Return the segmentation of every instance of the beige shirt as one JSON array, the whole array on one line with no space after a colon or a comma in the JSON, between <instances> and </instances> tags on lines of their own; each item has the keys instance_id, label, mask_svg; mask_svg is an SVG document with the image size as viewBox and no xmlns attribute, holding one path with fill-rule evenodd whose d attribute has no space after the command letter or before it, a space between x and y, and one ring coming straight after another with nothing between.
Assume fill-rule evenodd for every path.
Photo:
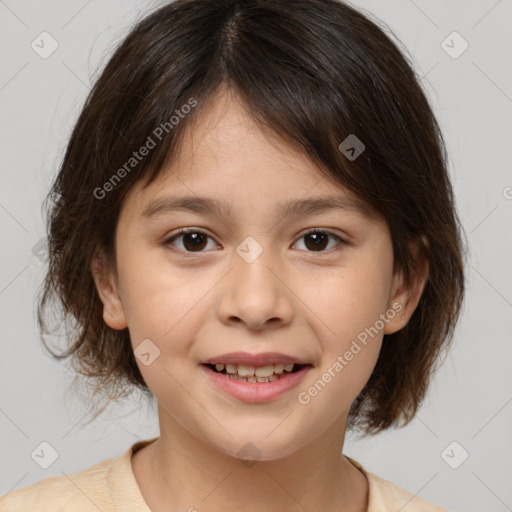
<instances>
[{"instance_id":1,"label":"beige shirt","mask_svg":"<svg viewBox=\"0 0 512 512\"><path fill-rule=\"evenodd\" d=\"M45 512L151 512L140 491L131 466L131 457L133 453L155 439L136 442L122 456L106 460L79 473L48 478L29 486L13 491L0 497L0 512L26 512L30 511ZM363 472L369 481L369 503L368 512L449 512L409 492L392 483L366 471L359 463L349 457L346 458Z\"/></svg>"}]
</instances>

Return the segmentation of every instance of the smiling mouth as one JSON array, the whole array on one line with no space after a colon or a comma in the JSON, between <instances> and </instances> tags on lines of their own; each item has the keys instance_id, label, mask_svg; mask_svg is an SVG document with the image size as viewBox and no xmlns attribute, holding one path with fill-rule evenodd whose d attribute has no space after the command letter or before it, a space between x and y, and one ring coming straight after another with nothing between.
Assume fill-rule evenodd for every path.
<instances>
[{"instance_id":1,"label":"smiling mouth","mask_svg":"<svg viewBox=\"0 0 512 512\"><path fill-rule=\"evenodd\" d=\"M297 373L300 369L313 365L305 364L307 365L293 363L269 365L261 367L257 367L248 365L224 364L220 363L214 364L207 363L203 365L206 366L216 373L223 375L227 378L247 382L262 383L271 382L285 378L292 373Z\"/></svg>"}]
</instances>

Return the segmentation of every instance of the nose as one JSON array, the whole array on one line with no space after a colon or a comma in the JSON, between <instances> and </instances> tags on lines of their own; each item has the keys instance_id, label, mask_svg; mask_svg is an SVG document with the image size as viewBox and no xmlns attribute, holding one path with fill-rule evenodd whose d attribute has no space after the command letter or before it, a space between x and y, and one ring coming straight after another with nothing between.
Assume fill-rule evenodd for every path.
<instances>
[{"instance_id":1,"label":"nose","mask_svg":"<svg viewBox=\"0 0 512 512\"><path fill-rule=\"evenodd\" d=\"M291 299L292 293L279 264L273 259L264 257L270 251L264 250L256 260L249 263L235 253L233 260L233 268L223 281L220 299L218 305L218 314L221 321L229 325L240 324L255 330L274 328L290 323L293 317L294 311Z\"/></svg>"}]
</instances>

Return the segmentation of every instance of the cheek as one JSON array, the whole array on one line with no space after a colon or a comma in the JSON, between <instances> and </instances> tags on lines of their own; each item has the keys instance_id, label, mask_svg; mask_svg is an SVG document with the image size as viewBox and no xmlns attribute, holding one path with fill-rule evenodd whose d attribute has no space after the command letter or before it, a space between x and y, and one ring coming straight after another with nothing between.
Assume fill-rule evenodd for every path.
<instances>
[{"instance_id":1,"label":"cheek","mask_svg":"<svg viewBox=\"0 0 512 512\"><path fill-rule=\"evenodd\" d=\"M327 333L332 337L343 340L354 337L362 330L375 324L381 314L385 312L388 305L391 277L391 265L370 260L368 261L361 260L359 264L347 265L328 273L318 273L315 280L315 275L310 275L301 288L300 296L307 298L306 303L324 325Z\"/></svg>"},{"instance_id":2,"label":"cheek","mask_svg":"<svg viewBox=\"0 0 512 512\"><path fill-rule=\"evenodd\" d=\"M123 302L129 325L138 330L147 329L153 336L160 337L168 330L193 307L204 292L205 283L200 280L191 278L191 270L183 270L179 268L172 267L165 257L165 253L158 251L141 250L133 252L119 264L119 271L121 278L124 282L123 295Z\"/></svg>"},{"instance_id":3,"label":"cheek","mask_svg":"<svg viewBox=\"0 0 512 512\"><path fill-rule=\"evenodd\" d=\"M329 390L318 402L318 406L325 400L324 406L328 407L328 396L340 396L340 403L348 404L357 396L368 380L375 366L380 351L383 333L382 314L386 314L392 273L392 260L384 258L380 259L369 257L365 259L361 257L358 262L330 272L322 278L308 280L308 285L299 293L308 298L307 304L315 314L312 321L315 326L316 336L322 346L321 381L316 388L321 389L324 384Z\"/></svg>"}]
</instances>

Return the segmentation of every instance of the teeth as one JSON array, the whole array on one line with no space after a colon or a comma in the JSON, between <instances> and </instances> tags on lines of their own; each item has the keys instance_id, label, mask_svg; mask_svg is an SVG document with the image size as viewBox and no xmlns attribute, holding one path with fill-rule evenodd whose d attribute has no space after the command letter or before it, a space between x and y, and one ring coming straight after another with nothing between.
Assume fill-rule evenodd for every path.
<instances>
[{"instance_id":1,"label":"teeth","mask_svg":"<svg viewBox=\"0 0 512 512\"><path fill-rule=\"evenodd\" d=\"M275 364L274 367L274 372L275 374L279 374L283 373L284 365L282 364Z\"/></svg>"},{"instance_id":2,"label":"teeth","mask_svg":"<svg viewBox=\"0 0 512 512\"><path fill-rule=\"evenodd\" d=\"M237 373L237 366L232 364L226 364L226 371L227 373L232 374Z\"/></svg>"},{"instance_id":3,"label":"teeth","mask_svg":"<svg viewBox=\"0 0 512 512\"><path fill-rule=\"evenodd\" d=\"M252 376L247 378L239 376L238 374L228 374L228 377L233 380L237 380L247 382L256 382L261 383L268 382L272 382L279 379L276 375L272 375L268 377L260 377Z\"/></svg>"},{"instance_id":4,"label":"teeth","mask_svg":"<svg viewBox=\"0 0 512 512\"><path fill-rule=\"evenodd\" d=\"M269 365L260 367L256 367L249 365L244 365L226 364L218 363L214 365L218 373L224 371L231 376L238 376L249 382L265 382L271 377L282 374L284 371L288 372L292 372L295 363ZM249 379L245 379L246 376ZM259 380L260 378L265 380Z\"/></svg>"},{"instance_id":5,"label":"teeth","mask_svg":"<svg viewBox=\"0 0 512 512\"><path fill-rule=\"evenodd\" d=\"M255 368L254 366L244 365L238 365L238 375L242 376L243 377L247 376L248 377L254 376L255 372Z\"/></svg>"},{"instance_id":6,"label":"teeth","mask_svg":"<svg viewBox=\"0 0 512 512\"><path fill-rule=\"evenodd\" d=\"M255 372L255 373L257 377L270 377L274 372L274 366L272 365L268 365L270 366L258 367Z\"/></svg>"}]
</instances>

